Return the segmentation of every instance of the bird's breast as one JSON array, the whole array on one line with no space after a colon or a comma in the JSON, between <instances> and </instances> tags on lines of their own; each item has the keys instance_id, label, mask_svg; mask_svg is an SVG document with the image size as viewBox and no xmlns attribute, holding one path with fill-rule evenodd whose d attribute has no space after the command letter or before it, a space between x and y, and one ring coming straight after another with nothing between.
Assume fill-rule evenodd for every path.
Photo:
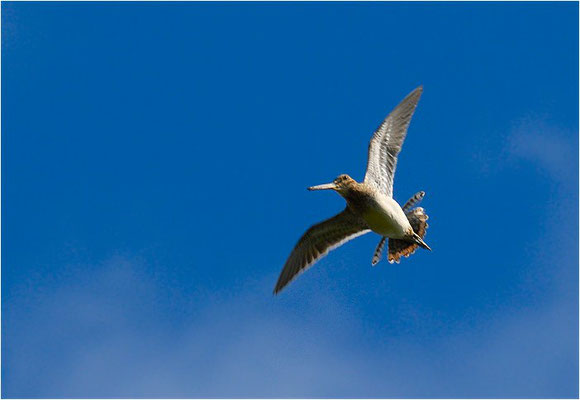
<instances>
[{"instance_id":1,"label":"bird's breast","mask_svg":"<svg viewBox=\"0 0 580 400\"><path fill-rule=\"evenodd\" d=\"M363 211L362 216L372 230L380 235L392 238L402 238L406 236L410 226L409 222L407 218L398 203L389 197L384 196L369 202Z\"/></svg>"}]
</instances>

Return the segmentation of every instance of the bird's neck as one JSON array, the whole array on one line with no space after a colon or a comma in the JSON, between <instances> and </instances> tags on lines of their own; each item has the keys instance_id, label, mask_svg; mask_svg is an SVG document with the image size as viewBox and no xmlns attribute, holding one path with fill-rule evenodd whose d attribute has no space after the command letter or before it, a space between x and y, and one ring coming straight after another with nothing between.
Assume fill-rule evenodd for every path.
<instances>
[{"instance_id":1,"label":"bird's neck","mask_svg":"<svg viewBox=\"0 0 580 400\"><path fill-rule=\"evenodd\" d=\"M365 186L357 182L353 182L346 190L340 192L340 194L346 201L351 209L355 211L364 209L369 199L369 195L368 191Z\"/></svg>"}]
</instances>

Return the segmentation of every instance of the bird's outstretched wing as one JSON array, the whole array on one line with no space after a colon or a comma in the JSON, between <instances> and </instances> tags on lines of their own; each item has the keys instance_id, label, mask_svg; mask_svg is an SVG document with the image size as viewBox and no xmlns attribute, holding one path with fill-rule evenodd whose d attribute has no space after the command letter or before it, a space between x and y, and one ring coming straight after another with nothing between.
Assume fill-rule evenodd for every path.
<instances>
[{"instance_id":1,"label":"bird's outstretched wing","mask_svg":"<svg viewBox=\"0 0 580 400\"><path fill-rule=\"evenodd\" d=\"M422 92L422 86L420 86L412 92L391 112L374 133L369 145L367 169L365 175L364 182L373 186L381 192L387 194L387 196L392 197L394 176L398 155L402 147L407 131L410 122Z\"/></svg>"},{"instance_id":2,"label":"bird's outstretched wing","mask_svg":"<svg viewBox=\"0 0 580 400\"><path fill-rule=\"evenodd\" d=\"M354 238L370 231L364 221L352 213L347 207L345 210L333 217L317 224L308 229L305 234L301 237L288 258L275 286L274 295L280 291L298 275L334 249Z\"/></svg>"}]
</instances>

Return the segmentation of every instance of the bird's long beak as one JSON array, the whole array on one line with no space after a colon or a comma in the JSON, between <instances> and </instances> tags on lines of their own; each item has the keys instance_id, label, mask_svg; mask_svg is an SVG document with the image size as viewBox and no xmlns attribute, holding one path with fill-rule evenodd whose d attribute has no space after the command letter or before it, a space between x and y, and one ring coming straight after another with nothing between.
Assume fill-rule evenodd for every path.
<instances>
[{"instance_id":1,"label":"bird's long beak","mask_svg":"<svg viewBox=\"0 0 580 400\"><path fill-rule=\"evenodd\" d=\"M336 185L333 183L326 183L328 184L323 184L309 187L308 190L312 191L315 190L327 190L336 189Z\"/></svg>"}]
</instances>

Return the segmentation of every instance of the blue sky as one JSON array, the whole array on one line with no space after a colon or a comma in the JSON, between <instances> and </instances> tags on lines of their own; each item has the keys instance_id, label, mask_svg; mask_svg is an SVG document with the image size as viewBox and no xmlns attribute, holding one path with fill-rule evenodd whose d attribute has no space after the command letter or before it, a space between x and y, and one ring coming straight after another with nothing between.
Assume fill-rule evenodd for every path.
<instances>
[{"instance_id":1,"label":"blue sky","mask_svg":"<svg viewBox=\"0 0 580 400\"><path fill-rule=\"evenodd\" d=\"M15 397L578 397L578 5L574 3L83 3L2 3L2 396ZM308 226L341 211L344 201L334 193L309 193L304 189L346 172L360 181L364 174L368 141L377 125L403 97L421 83L425 88L397 166L394 197L401 203L420 189L428 192L422 205L430 216L427 240L434 252L419 251L398 265L369 265L378 235L364 235L330 254L274 298L273 285L293 245Z\"/></svg>"}]
</instances>

